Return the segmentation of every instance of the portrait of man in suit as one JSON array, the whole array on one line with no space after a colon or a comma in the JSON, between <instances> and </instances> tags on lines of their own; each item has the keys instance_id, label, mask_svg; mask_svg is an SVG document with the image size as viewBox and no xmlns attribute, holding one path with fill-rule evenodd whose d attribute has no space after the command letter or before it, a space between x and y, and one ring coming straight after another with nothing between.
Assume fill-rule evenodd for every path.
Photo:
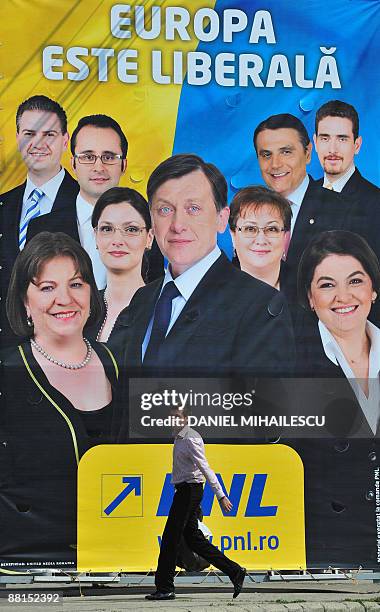
<instances>
[{"instance_id":1,"label":"portrait of man in suit","mask_svg":"<svg viewBox=\"0 0 380 612\"><path fill-rule=\"evenodd\" d=\"M315 132L313 139L320 163L324 171L324 176L319 182L324 187L348 195L355 195L364 202L365 199L372 199L375 205L380 206L380 189L375 185L364 178L356 167L355 162L355 156L359 154L362 144L362 138L359 134L359 117L355 107L345 102L337 100L331 100L320 107L317 111L315 119Z\"/></svg>"},{"instance_id":2,"label":"portrait of man in suit","mask_svg":"<svg viewBox=\"0 0 380 612\"><path fill-rule=\"evenodd\" d=\"M110 188L118 185L121 177L125 171L127 162L128 141L118 122L111 117L99 114L82 117L73 132L70 143L70 147L72 155L71 162L72 169L78 181L80 191L76 195L74 204L70 209L44 220L38 219L34 221L30 228L30 236L42 230L49 231L63 231L81 243L90 256L98 289L104 289L106 282L106 271L97 251L91 220L93 208L99 196Z\"/></svg>"},{"instance_id":3,"label":"portrait of man in suit","mask_svg":"<svg viewBox=\"0 0 380 612\"><path fill-rule=\"evenodd\" d=\"M153 172L148 181L147 191L155 236L160 249L169 262L164 278L141 288L135 295L123 319L128 331L125 343L125 363L130 371L135 368L162 374L175 373L194 375L200 374L248 372L253 373L288 371L293 362L293 336L287 305L282 294L270 286L242 272L233 266L217 246L217 234L225 230L229 214L226 180L216 167L195 155L185 154L173 156L161 163Z\"/></svg>"},{"instance_id":4,"label":"portrait of man in suit","mask_svg":"<svg viewBox=\"0 0 380 612\"><path fill-rule=\"evenodd\" d=\"M314 141L319 160L324 171L324 176L317 182L323 187L339 193L348 200L352 201L356 210L355 217L355 226L350 229L364 236L380 259L380 237L378 229L380 224L380 189L362 176L355 164L355 158L359 153L363 143L362 138L359 134L359 117L355 107L345 102L337 100L332 100L321 106L316 113Z\"/></svg>"},{"instance_id":5,"label":"portrait of man in suit","mask_svg":"<svg viewBox=\"0 0 380 612\"><path fill-rule=\"evenodd\" d=\"M7 344L15 340L7 321L4 308L6 293L14 262L18 254L24 247L29 235L31 227L37 219L41 219L40 232L46 220L61 211L68 211L74 209L79 186L67 171L61 167L61 158L68 145L69 138L66 113L59 103L43 95L35 95L24 101L18 108L16 114L16 137L18 148L27 171L26 181L0 196L1 223L2 227L1 252L1 319L2 343Z\"/></svg>"},{"instance_id":6,"label":"portrait of man in suit","mask_svg":"<svg viewBox=\"0 0 380 612\"><path fill-rule=\"evenodd\" d=\"M277 114L269 117L256 127L253 140L262 176L267 186L286 197L292 205L291 237L281 272L281 287L290 302L297 302L296 284L298 263L303 251L314 235L329 229L354 229L356 224L355 215L355 202L349 202L338 194L323 188L307 174L307 166L311 159L312 147L308 133L303 123L296 117L290 114Z\"/></svg>"},{"instance_id":7,"label":"portrait of man in suit","mask_svg":"<svg viewBox=\"0 0 380 612\"><path fill-rule=\"evenodd\" d=\"M120 180L126 169L127 163L128 141L119 124L111 117L104 115L93 115L81 118L73 133L70 145L72 155L71 162L73 171L77 178L80 188L76 203L76 213L80 242L91 257L95 277L98 288L103 289L106 284L106 271L96 248L95 239L91 221L93 208L99 196L109 189L119 185Z\"/></svg>"}]
</instances>

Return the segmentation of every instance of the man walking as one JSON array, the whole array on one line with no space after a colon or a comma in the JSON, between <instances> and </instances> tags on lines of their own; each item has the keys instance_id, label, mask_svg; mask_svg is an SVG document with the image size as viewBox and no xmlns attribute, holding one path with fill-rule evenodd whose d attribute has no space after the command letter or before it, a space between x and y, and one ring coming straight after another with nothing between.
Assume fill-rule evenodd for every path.
<instances>
[{"instance_id":1,"label":"man walking","mask_svg":"<svg viewBox=\"0 0 380 612\"><path fill-rule=\"evenodd\" d=\"M241 591L246 574L246 570L226 556L207 540L198 526L198 511L203 495L203 485L206 479L212 488L223 511L228 512L232 509L232 504L225 494L215 474L209 465L206 458L203 440L199 433L188 426L186 409L171 412L175 418L177 434L174 443L173 456L172 482L175 487L175 493L163 534L155 579L156 590L145 599L158 601L175 599L174 586L174 579L177 555L182 535L190 549L205 559L229 577L234 587L233 598L237 597Z\"/></svg>"}]
</instances>

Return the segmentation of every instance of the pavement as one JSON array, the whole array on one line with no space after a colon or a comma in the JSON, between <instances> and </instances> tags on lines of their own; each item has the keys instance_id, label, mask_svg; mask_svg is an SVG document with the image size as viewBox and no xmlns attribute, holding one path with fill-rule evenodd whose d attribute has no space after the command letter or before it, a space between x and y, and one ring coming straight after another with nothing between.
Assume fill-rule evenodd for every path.
<instances>
[{"instance_id":1,"label":"pavement","mask_svg":"<svg viewBox=\"0 0 380 612\"><path fill-rule=\"evenodd\" d=\"M232 600L232 588L227 584L213 586L202 584L187 586L180 586L176 591L175 601L153 602L146 601L144 595L154 590L152 585L137 586L101 585L97 587L86 585L55 585L50 584L26 585L0 585L0 612L20 610L63 612L121 612L128 610L170 612L230 612L234 610L248 612L336 612L380 610L380 585L365 580L350 580L327 582L306 582L299 581L259 584L246 580L243 591L236 600ZM58 604L41 603L41 596L59 592L60 600ZM33 595L34 604L24 603L28 595ZM18 592L22 601L15 602L13 597Z\"/></svg>"}]
</instances>

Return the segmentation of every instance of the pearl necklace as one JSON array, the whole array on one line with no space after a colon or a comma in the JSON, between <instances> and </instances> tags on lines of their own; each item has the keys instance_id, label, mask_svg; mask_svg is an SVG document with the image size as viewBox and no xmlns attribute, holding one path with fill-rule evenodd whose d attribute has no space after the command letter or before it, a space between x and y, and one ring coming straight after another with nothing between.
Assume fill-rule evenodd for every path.
<instances>
[{"instance_id":1,"label":"pearl necklace","mask_svg":"<svg viewBox=\"0 0 380 612\"><path fill-rule=\"evenodd\" d=\"M31 345L45 358L49 361L57 365L66 369L73 370L81 369L87 365L91 358L92 354L92 347L89 341L85 338L83 338L87 348L85 359L79 363L73 364L63 362L56 359L48 353L33 339L31 339Z\"/></svg>"},{"instance_id":2,"label":"pearl necklace","mask_svg":"<svg viewBox=\"0 0 380 612\"><path fill-rule=\"evenodd\" d=\"M105 291L104 290L103 298L105 306L105 316L100 328L96 337L96 341L101 341L100 338L106 323L108 315L108 303L106 298ZM112 332L116 322L116 319L115 319L109 332L107 339L102 342L107 342Z\"/></svg>"}]
</instances>

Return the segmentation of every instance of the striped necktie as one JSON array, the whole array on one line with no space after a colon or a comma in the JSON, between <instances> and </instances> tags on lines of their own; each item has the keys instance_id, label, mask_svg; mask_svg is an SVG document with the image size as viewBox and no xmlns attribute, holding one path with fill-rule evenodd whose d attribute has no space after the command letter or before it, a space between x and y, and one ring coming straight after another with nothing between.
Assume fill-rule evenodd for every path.
<instances>
[{"instance_id":1,"label":"striped necktie","mask_svg":"<svg viewBox=\"0 0 380 612\"><path fill-rule=\"evenodd\" d=\"M20 223L19 236L19 249L22 250L25 245L28 225L31 220L36 217L40 215L40 205L39 203L42 197L45 195L44 192L36 188L32 192L27 201L27 209L25 215Z\"/></svg>"}]
</instances>

